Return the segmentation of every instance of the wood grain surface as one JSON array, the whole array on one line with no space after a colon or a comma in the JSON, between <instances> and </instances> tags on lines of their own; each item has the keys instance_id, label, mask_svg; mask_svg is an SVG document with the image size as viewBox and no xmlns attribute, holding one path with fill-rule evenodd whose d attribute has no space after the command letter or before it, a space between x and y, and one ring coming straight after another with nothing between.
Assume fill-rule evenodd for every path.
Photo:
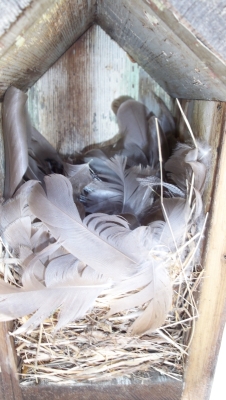
<instances>
[{"instance_id":1,"label":"wood grain surface","mask_svg":"<svg viewBox=\"0 0 226 400\"><path fill-rule=\"evenodd\" d=\"M8 332L11 330L11 324L7 323L0 323L0 365L1 369L0 378L0 400L22 400L22 394L21 389L19 385L17 373L17 369L16 356L14 348L14 343Z\"/></svg>"},{"instance_id":2,"label":"wood grain surface","mask_svg":"<svg viewBox=\"0 0 226 400\"><path fill-rule=\"evenodd\" d=\"M226 60L226 41L221 39L224 37L225 31L226 4L224 0L205 1L205 0L198 1L194 0L168 0L168 5L177 16L180 22L184 24L209 48L216 53L217 52L222 59Z\"/></svg>"},{"instance_id":3,"label":"wood grain surface","mask_svg":"<svg viewBox=\"0 0 226 400\"><path fill-rule=\"evenodd\" d=\"M151 90L162 98L172 112L174 105L174 101L146 72L135 63L131 62L127 54L98 26L94 25L48 70L28 92L28 108L34 125L51 143L62 154L72 155L88 145L112 138L118 131L115 115L111 109L111 102L120 95L127 95L143 102L151 108Z\"/></svg>"},{"instance_id":4,"label":"wood grain surface","mask_svg":"<svg viewBox=\"0 0 226 400\"><path fill-rule=\"evenodd\" d=\"M83 1L79 0L33 0L29 7L25 8L11 27L2 37L0 43L0 100L9 85L14 85L23 90L27 89L33 85L66 50L94 23L98 23L101 27L151 75L171 96L190 99L226 100L226 65L224 60L220 60L217 54L207 48L186 25L182 24L180 20L167 4L167 2L162 0L155 1L133 0L87 0Z\"/></svg>"},{"instance_id":5,"label":"wood grain surface","mask_svg":"<svg viewBox=\"0 0 226 400\"><path fill-rule=\"evenodd\" d=\"M221 130L219 138L219 145L217 149L217 156L218 162L212 186L212 198L210 210L210 219L207 227L205 251L203 257L203 263L205 270L199 304L199 318L197 323L193 340L189 355L185 376L185 385L182 400L192 400L194 399L205 400L209 398L211 386L216 364L221 340L226 320L226 222L225 218L226 178L225 172L226 168L226 142L225 138L226 130L225 120L226 114L225 110L226 104L221 104L223 112L220 126Z\"/></svg>"},{"instance_id":6,"label":"wood grain surface","mask_svg":"<svg viewBox=\"0 0 226 400\"><path fill-rule=\"evenodd\" d=\"M4 36L1 40L4 53L1 57L0 62L0 99L9 85L13 85L22 90L26 90L34 84L49 68L93 23L95 10L94 5L94 1L88 0L80 1L82 0L35 0L33 6L26 10L24 14L26 18L23 20L23 13L15 24L16 34L6 40ZM12 27L12 34L14 30Z\"/></svg>"},{"instance_id":7,"label":"wood grain surface","mask_svg":"<svg viewBox=\"0 0 226 400\"><path fill-rule=\"evenodd\" d=\"M181 397L182 387L182 383L180 382L168 380L157 383L157 382L142 383L134 385L120 385L94 384L87 386L74 387L40 386L23 388L23 400L47 400L51 399L58 400L72 400L76 399L83 400L154 400L179 400Z\"/></svg>"},{"instance_id":8,"label":"wood grain surface","mask_svg":"<svg viewBox=\"0 0 226 400\"><path fill-rule=\"evenodd\" d=\"M166 5L166 1L120 0L99 0L98 5L97 20L101 27L149 73L171 96L188 99L211 99L226 100L225 93L222 92L223 88L226 83L226 64L220 60L217 64L215 57L186 27L179 23L176 17ZM210 71L208 66L211 66Z\"/></svg>"},{"instance_id":9,"label":"wood grain surface","mask_svg":"<svg viewBox=\"0 0 226 400\"><path fill-rule=\"evenodd\" d=\"M7 0L7 2L3 1L0 2L0 37L7 31L9 30L12 25L19 17L29 5L31 5L32 0Z\"/></svg>"}]
</instances>

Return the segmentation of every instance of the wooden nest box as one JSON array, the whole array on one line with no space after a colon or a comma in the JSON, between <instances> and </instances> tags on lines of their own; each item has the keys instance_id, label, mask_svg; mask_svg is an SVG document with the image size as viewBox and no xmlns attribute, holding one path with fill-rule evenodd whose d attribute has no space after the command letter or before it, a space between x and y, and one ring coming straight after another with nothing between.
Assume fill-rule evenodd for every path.
<instances>
[{"instance_id":1,"label":"wooden nest box","mask_svg":"<svg viewBox=\"0 0 226 400\"><path fill-rule=\"evenodd\" d=\"M111 101L121 95L129 95L148 104L151 89L163 99L171 111L175 112L174 99L179 97L196 135L210 144L212 148L212 160L204 202L206 211L210 211L203 258L204 272L199 304L199 315L186 367L183 383L166 379L147 380L139 384L126 384L120 383L76 385L72 387L43 385L20 387L16 374L16 359L12 342L8 333L9 325L3 322L0 327L1 383L0 398L5 400L65 398L104 399L124 399L189 400L203 400L208 398L225 320L226 265L226 225L225 216L226 181L224 176L226 167L226 150L225 135L226 67L223 61L211 51L184 25L180 22L172 8L166 1L132 0L28 0L24 9L18 9L15 2L10 2L11 6L4 20L9 23L0 40L0 101L10 84L28 93L28 107L34 124L62 154L71 154L89 144L107 139L117 133L116 123L110 110ZM185 125L177 115L179 132L186 132ZM4 180L3 161L0 168L1 186ZM1 143L1 156L3 160L3 143Z\"/></svg>"}]
</instances>

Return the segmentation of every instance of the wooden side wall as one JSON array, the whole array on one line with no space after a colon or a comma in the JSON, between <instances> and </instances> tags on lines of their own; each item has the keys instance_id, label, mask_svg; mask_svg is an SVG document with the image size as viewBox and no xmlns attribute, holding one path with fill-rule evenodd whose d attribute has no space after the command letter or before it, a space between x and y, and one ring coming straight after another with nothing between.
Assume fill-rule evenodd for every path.
<instances>
[{"instance_id":1,"label":"wooden side wall","mask_svg":"<svg viewBox=\"0 0 226 400\"><path fill-rule=\"evenodd\" d=\"M205 269L203 277L203 282L200 288L200 297L198 306L199 316L190 350L185 373L184 382L184 392L181 400L191 400L195 399L204 400L208 400L210 393L223 331L226 321L226 228L225 217L226 181L225 170L226 172L226 103L209 103L201 104L197 102L194 107L193 112L194 121L192 125L200 132L200 136L205 138L212 146L212 163L209 164L208 181L205 196L206 211L210 211L209 218L205 233L205 243L203 255L203 265Z\"/></svg>"}]
</instances>

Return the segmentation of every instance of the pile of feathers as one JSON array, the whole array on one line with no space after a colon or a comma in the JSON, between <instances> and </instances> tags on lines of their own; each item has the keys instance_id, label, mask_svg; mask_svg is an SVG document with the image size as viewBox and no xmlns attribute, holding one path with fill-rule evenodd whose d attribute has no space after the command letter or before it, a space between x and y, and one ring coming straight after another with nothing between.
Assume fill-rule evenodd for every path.
<instances>
[{"instance_id":1,"label":"pile of feathers","mask_svg":"<svg viewBox=\"0 0 226 400\"><path fill-rule=\"evenodd\" d=\"M93 145L67 160L60 156L47 140L31 125L26 107L27 95L11 86L5 94L3 106L3 129L5 153L5 181L3 197L0 208L0 226L2 243L12 257L17 259L16 267L19 278L16 285L0 280L0 321L11 320L30 315L26 321L15 333L30 332L56 310L60 309L56 331L70 323L84 317L95 305L97 300L107 309L105 318L127 311L130 318L129 310L142 306L142 313L131 321L128 335L147 334L162 326L172 306L173 283L170 276L170 268L174 262L182 265L187 253L186 243L187 237L192 231L193 237L198 231L198 222L202 213L202 195L206 174L203 152L196 143L191 145L177 142L175 138L175 121L163 102L156 97L152 110L148 110L143 104L127 96L123 96L113 101L112 108L116 115L119 132L111 141Z\"/></svg>"}]
</instances>

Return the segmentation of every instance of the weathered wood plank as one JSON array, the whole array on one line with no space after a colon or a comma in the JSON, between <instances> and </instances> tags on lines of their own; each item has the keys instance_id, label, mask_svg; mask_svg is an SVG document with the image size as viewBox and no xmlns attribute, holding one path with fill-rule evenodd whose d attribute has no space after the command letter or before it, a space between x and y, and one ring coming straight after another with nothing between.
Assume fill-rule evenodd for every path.
<instances>
[{"instance_id":1,"label":"weathered wood plank","mask_svg":"<svg viewBox=\"0 0 226 400\"><path fill-rule=\"evenodd\" d=\"M31 5L32 0L7 0L7 2L5 1L1 1L0 4L0 37L4 35L7 31L9 31L12 26L25 11L27 7Z\"/></svg>"},{"instance_id":2,"label":"weathered wood plank","mask_svg":"<svg viewBox=\"0 0 226 400\"><path fill-rule=\"evenodd\" d=\"M181 398L182 386L181 382L170 380L161 380L158 382L151 382L145 383L145 382L129 385L113 385L105 383L103 384L97 384L78 386L77 387L73 386L68 387L62 386L45 386L41 385L30 387L24 387L22 390L24 400L47 400L51 399L58 400L72 400L76 399L93 400L123 400L121 399L130 400L178 400Z\"/></svg>"},{"instance_id":3,"label":"weathered wood plank","mask_svg":"<svg viewBox=\"0 0 226 400\"><path fill-rule=\"evenodd\" d=\"M183 42L205 65L204 69L206 69L209 81L207 79L207 87L213 83L213 85L218 76L224 85L226 83L225 68L226 64L226 60L219 59L218 54L214 49L209 49L200 38L193 30L192 26L184 21L180 16L175 9L172 8L167 0L153 0L151 1L147 0L153 10L162 21L167 25L169 29L173 31ZM202 68L197 64L191 71L193 74L193 85L194 85L201 89L202 83ZM225 101L225 97L221 99L217 97L211 100L221 100ZM203 15L199 15L200 20L203 19ZM207 97L206 100L211 99ZM184 98L188 98L185 95Z\"/></svg>"},{"instance_id":4,"label":"weathered wood plank","mask_svg":"<svg viewBox=\"0 0 226 400\"><path fill-rule=\"evenodd\" d=\"M166 6L164 0L156 1L132 0L117 0L113 2L110 0L99 0L97 16L99 25L126 51L172 96L181 98L192 99L199 99L226 100L226 65L212 54L187 28L180 24L175 16Z\"/></svg>"},{"instance_id":5,"label":"weathered wood plank","mask_svg":"<svg viewBox=\"0 0 226 400\"><path fill-rule=\"evenodd\" d=\"M24 32L19 35L5 54L0 58L0 99L9 85L13 85L24 91L33 85L44 73L92 24L94 19L95 7L93 0L87 0L83 1L79 0L63 0L47 2L40 0L39 5L44 5L41 15L36 15L36 7L31 9L29 15L32 19L32 24L25 27Z\"/></svg>"},{"instance_id":6,"label":"weathered wood plank","mask_svg":"<svg viewBox=\"0 0 226 400\"><path fill-rule=\"evenodd\" d=\"M216 123L209 127L209 133L211 130L212 144L215 140L214 155L214 159L218 161L217 168L211 173L213 177L212 184L212 191L207 188L211 213L206 233L206 244L203 259L203 263L205 270L199 304L199 318L197 322L195 332L188 359L184 382L185 384L182 400L191 400L196 399L203 400L207 400L209 397L214 372L221 339L226 319L226 263L225 259L226 249L226 228L224 211L226 194L226 179L225 175L226 165L226 142L225 138L226 128L226 103L218 105L218 118L216 109L211 120ZM196 110L199 114L205 125L205 115L208 123L208 106L206 110L197 107ZM216 147L218 140L220 144Z\"/></svg>"},{"instance_id":7,"label":"weathered wood plank","mask_svg":"<svg viewBox=\"0 0 226 400\"><path fill-rule=\"evenodd\" d=\"M143 101L146 105L150 107L150 90L156 92L166 103L172 111L174 103L170 97L136 63L132 63L126 53L97 25L93 25L40 79L29 91L29 111L35 126L51 143L62 154L73 154L91 143L96 143L109 139L118 133L118 129L115 116L111 109L111 102L120 95L128 95Z\"/></svg>"},{"instance_id":8,"label":"weathered wood plank","mask_svg":"<svg viewBox=\"0 0 226 400\"><path fill-rule=\"evenodd\" d=\"M9 323L0 323L0 364L1 368L0 379L0 400L22 400L22 395L17 376L16 363L16 357L14 349L13 341L8 332L11 327Z\"/></svg>"},{"instance_id":9,"label":"weathered wood plank","mask_svg":"<svg viewBox=\"0 0 226 400\"><path fill-rule=\"evenodd\" d=\"M167 2L172 12L176 13L178 20L185 25L211 50L219 54L220 57L226 60L226 45L225 40L223 40L225 33L225 26L226 4L224 0L207 1L185 0L171 0Z\"/></svg>"},{"instance_id":10,"label":"weathered wood plank","mask_svg":"<svg viewBox=\"0 0 226 400\"><path fill-rule=\"evenodd\" d=\"M179 21L164 0L155 1L133 0L117 0L113 2L109 0L75 0L51 0L47 2L43 0L35 0L24 12L12 26L9 32L4 35L0 43L0 54L2 51L2 57L0 61L0 100L8 86L13 84L24 91L33 85L48 69L85 31L94 22L99 23L108 34L114 39L170 94L181 98L222 100L226 100L226 64L201 43L199 39L185 26Z\"/></svg>"}]
</instances>

